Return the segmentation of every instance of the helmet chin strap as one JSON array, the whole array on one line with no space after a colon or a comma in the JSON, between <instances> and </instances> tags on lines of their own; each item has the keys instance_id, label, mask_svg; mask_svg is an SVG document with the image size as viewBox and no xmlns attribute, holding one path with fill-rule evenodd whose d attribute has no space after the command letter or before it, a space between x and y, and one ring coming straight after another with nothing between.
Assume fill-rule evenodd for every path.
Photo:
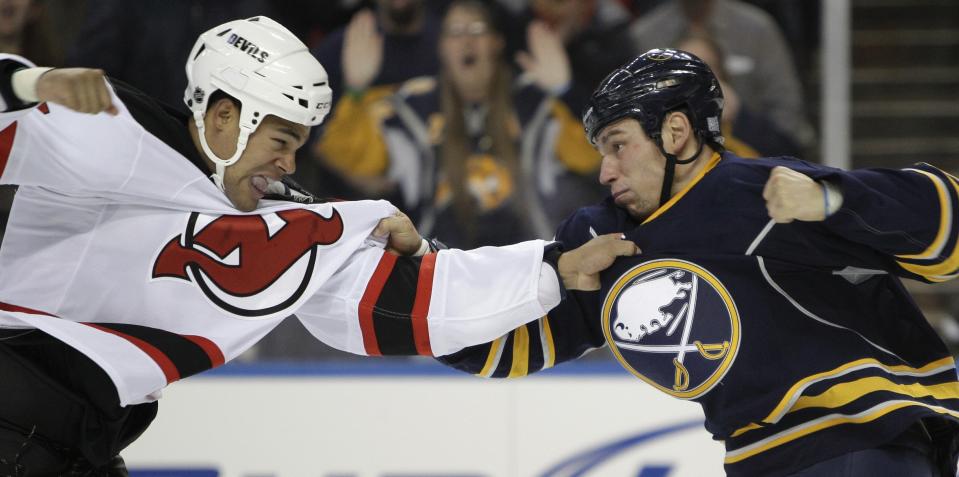
<instances>
[{"instance_id":1,"label":"helmet chin strap","mask_svg":"<svg viewBox=\"0 0 959 477\"><path fill-rule=\"evenodd\" d=\"M214 164L215 170L211 177L216 185L221 191L225 192L225 186L223 180L226 167L235 164L239 159L245 149L250 134L250 130L244 127L240 127L236 151L230 158L225 160L216 155L209 146L205 136L204 112L194 111L193 116L198 133L200 143L204 153Z\"/></svg>"},{"instance_id":2,"label":"helmet chin strap","mask_svg":"<svg viewBox=\"0 0 959 477\"><path fill-rule=\"evenodd\" d=\"M666 159L664 175L660 198L659 207L663 206L671 197L671 191L674 178L676 165L689 164L698 158L702 151L705 143L701 134L697 133L696 136L699 141L699 145L697 150L694 155L684 160L680 160L673 154L666 152L663 143L661 135L656 135L654 139L659 149Z\"/></svg>"}]
</instances>

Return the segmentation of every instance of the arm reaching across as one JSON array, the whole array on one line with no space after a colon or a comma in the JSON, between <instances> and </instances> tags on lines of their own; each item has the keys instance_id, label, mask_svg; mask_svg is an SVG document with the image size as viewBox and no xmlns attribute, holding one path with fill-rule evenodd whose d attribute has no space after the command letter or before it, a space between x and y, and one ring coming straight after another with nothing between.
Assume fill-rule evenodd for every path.
<instances>
[{"instance_id":1,"label":"arm reaching across","mask_svg":"<svg viewBox=\"0 0 959 477\"><path fill-rule=\"evenodd\" d=\"M599 273L612 265L617 257L637 255L640 251L634 242L625 240L622 234L615 233L596 237L578 248L562 253L556 264L557 273L566 289L590 291L600 289ZM428 246L416 230L410 219L398 210L393 216L381 220L371 235L387 242L387 250L396 254L406 256L412 255L420 256L427 252Z\"/></svg>"},{"instance_id":2,"label":"arm reaching across","mask_svg":"<svg viewBox=\"0 0 959 477\"><path fill-rule=\"evenodd\" d=\"M780 224L795 220L815 222L829 232L850 241L866 245L889 258L901 275L930 282L941 282L959 276L959 215L955 212L959 203L959 182L951 175L926 163L900 169L862 169L845 171L791 160L787 165L771 168L763 193L771 217Z\"/></svg>"},{"instance_id":3,"label":"arm reaching across","mask_svg":"<svg viewBox=\"0 0 959 477\"><path fill-rule=\"evenodd\" d=\"M477 376L491 378L520 377L553 367L557 364L578 358L588 351L605 345L602 331L597 326L598 320L594 319L599 307L598 272L610 266L617 256L633 255L641 252L632 241L622 240L620 233L602 235L592 239L575 249L562 255L559 262L562 276L566 270L565 265L574 264L577 271L564 280L568 290L564 300L538 320L518 327L490 342L469 347L438 359L446 365ZM595 274L585 272L594 270Z\"/></svg>"},{"instance_id":4,"label":"arm reaching across","mask_svg":"<svg viewBox=\"0 0 959 477\"><path fill-rule=\"evenodd\" d=\"M549 324L528 323L545 315L560 303L564 287L570 294L585 290L599 290L598 274L613 263L618 256L634 255L640 251L633 243L622 239L620 234L610 234L596 238L573 250L556 255L557 245L539 241L524 242L504 247L484 247L470 251L446 250L411 257L422 241L411 222L400 213L380 221L373 234L387 242L388 251L369 248L358 253L297 314L307 328L325 343L352 353L370 355L399 355L418 354L432 356L448 355L468 346L491 341L513 330ZM473 351L470 356L479 356L484 351ZM538 247L543 253L532 253Z\"/></svg>"}]
</instances>

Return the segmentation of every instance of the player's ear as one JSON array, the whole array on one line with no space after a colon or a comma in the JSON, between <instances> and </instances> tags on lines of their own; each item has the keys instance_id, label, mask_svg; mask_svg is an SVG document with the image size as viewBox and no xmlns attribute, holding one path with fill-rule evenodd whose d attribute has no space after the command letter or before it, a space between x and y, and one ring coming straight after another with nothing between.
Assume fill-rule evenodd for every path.
<instances>
[{"instance_id":1,"label":"player's ear","mask_svg":"<svg viewBox=\"0 0 959 477\"><path fill-rule=\"evenodd\" d=\"M220 98L208 108L205 118L207 122L207 128L211 127L217 130L224 130L230 128L234 123L238 124L240 112L235 103L228 98Z\"/></svg>"},{"instance_id":2,"label":"player's ear","mask_svg":"<svg viewBox=\"0 0 959 477\"><path fill-rule=\"evenodd\" d=\"M668 113L663 122L662 131L664 148L671 154L678 154L686 148L689 142L693 137L692 126L686 114L675 110L674 112Z\"/></svg>"}]
</instances>

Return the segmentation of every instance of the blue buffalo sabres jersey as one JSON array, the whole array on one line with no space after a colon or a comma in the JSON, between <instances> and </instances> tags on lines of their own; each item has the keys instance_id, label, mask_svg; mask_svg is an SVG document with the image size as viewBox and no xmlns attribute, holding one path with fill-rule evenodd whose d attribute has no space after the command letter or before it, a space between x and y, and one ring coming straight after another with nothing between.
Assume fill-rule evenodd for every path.
<instances>
[{"instance_id":1,"label":"blue buffalo sabres jersey","mask_svg":"<svg viewBox=\"0 0 959 477\"><path fill-rule=\"evenodd\" d=\"M944 450L952 446L959 414L959 387L954 360L906 291L899 277L938 282L953 278L959 268L956 216L959 184L953 177L925 163L901 170L882 169L842 171L787 158L745 160L727 153L713 156L700 176L643 222L635 221L610 200L578 211L561 225L556 238L572 249L598 234L623 232L643 250L639 256L620 259L602 274L601 292L570 292L567 299L547 316L489 344L469 348L443 359L450 366L487 377L521 376L576 357L591 348L608 345L619 363L631 374L669 395L701 403L706 417L705 428L726 445L725 469L729 476L786 475L840 454L883 445L922 418ZM761 194L772 167L785 166L840 187L844 197L843 207L823 222L772 223Z\"/></svg>"}]
</instances>

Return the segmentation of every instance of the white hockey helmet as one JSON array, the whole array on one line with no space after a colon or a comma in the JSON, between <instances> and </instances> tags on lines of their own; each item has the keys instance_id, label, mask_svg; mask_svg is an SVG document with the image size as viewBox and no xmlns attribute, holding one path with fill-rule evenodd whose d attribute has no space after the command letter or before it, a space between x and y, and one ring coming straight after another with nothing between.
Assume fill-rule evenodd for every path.
<instances>
[{"instance_id":1,"label":"white hockey helmet","mask_svg":"<svg viewBox=\"0 0 959 477\"><path fill-rule=\"evenodd\" d=\"M260 16L227 22L200 35L190 54L185 67L188 82L183 99L192 112L203 150L217 167L212 179L223 190L223 176L225 168L237 162L246 146L248 138L268 114L306 126L319 125L330 110L332 95L326 71L304 44L287 29L269 17ZM210 95L219 89L242 103L239 121L240 130L236 152L230 159L220 158L210 150L205 137L203 120Z\"/></svg>"}]
</instances>

